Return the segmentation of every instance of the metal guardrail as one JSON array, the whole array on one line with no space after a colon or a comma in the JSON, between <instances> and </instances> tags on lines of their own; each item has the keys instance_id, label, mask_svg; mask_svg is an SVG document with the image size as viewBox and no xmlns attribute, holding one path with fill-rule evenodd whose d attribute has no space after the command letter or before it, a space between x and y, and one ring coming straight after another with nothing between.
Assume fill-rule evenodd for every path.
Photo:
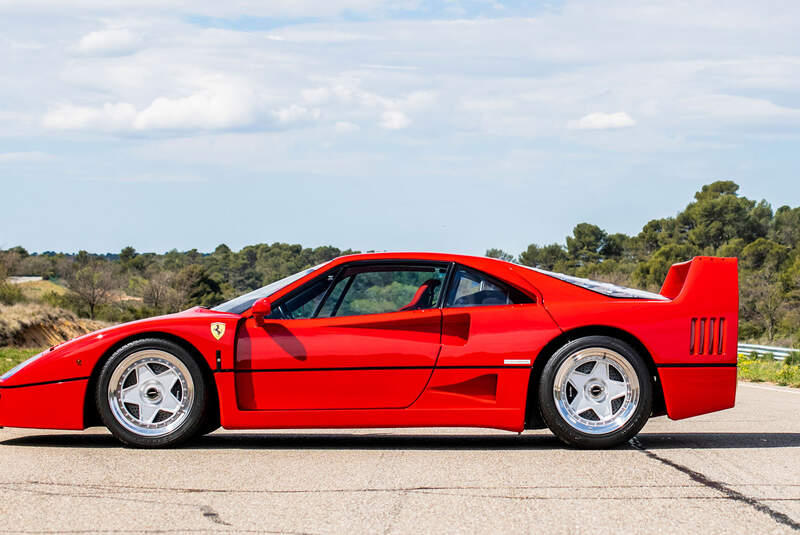
<instances>
[{"instance_id":1,"label":"metal guardrail","mask_svg":"<svg viewBox=\"0 0 800 535\"><path fill-rule=\"evenodd\" d=\"M771 354L776 360L783 360L791 354L800 350L789 348L761 345L738 343L738 353L748 355L767 355Z\"/></svg>"}]
</instances>

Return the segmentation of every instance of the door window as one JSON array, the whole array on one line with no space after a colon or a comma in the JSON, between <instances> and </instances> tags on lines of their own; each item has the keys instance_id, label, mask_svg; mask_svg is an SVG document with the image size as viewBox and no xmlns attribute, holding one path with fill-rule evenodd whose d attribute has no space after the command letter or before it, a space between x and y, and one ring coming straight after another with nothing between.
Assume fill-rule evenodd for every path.
<instances>
[{"instance_id":1,"label":"door window","mask_svg":"<svg viewBox=\"0 0 800 535\"><path fill-rule=\"evenodd\" d=\"M444 277L446 272L446 268L399 267L401 268L379 268L352 274L352 280L338 307L332 310L330 315L347 316L433 308L437 306Z\"/></svg>"},{"instance_id":2,"label":"door window","mask_svg":"<svg viewBox=\"0 0 800 535\"><path fill-rule=\"evenodd\" d=\"M285 319L297 319L351 316L433 308L437 306L447 270L445 266L372 265L348 267L335 278L326 277L313 281L278 305L271 317Z\"/></svg>"}]
</instances>

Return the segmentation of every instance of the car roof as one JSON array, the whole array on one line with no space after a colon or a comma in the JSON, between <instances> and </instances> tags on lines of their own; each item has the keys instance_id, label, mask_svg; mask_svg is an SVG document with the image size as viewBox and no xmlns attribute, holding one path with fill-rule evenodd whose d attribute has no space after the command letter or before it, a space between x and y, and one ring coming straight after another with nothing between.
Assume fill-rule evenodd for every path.
<instances>
[{"instance_id":1,"label":"car roof","mask_svg":"<svg viewBox=\"0 0 800 535\"><path fill-rule=\"evenodd\" d=\"M512 265L511 263L501 260L483 256L478 256L447 253L421 252L371 252L367 253L359 253L350 255L340 256L332 261L338 264L346 262L376 260L422 260L446 262L461 262L470 264L487 262L491 264L500 263Z\"/></svg>"}]
</instances>

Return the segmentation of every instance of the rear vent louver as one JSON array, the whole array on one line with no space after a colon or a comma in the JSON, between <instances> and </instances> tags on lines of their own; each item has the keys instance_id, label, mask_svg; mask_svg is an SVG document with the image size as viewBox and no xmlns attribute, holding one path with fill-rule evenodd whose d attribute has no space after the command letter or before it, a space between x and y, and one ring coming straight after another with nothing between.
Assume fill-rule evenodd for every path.
<instances>
[{"instance_id":1,"label":"rear vent louver","mask_svg":"<svg viewBox=\"0 0 800 535\"><path fill-rule=\"evenodd\" d=\"M702 318L692 318L690 329L690 354L695 355L721 355L724 351L724 343L725 319L720 317Z\"/></svg>"}]
</instances>

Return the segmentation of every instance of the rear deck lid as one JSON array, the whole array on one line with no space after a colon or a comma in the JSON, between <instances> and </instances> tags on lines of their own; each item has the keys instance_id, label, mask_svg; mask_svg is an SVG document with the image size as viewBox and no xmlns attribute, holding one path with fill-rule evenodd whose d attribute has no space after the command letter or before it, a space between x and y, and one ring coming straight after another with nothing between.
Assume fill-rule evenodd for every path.
<instances>
[{"instance_id":1,"label":"rear deck lid","mask_svg":"<svg viewBox=\"0 0 800 535\"><path fill-rule=\"evenodd\" d=\"M642 290L625 287L605 282L596 281L589 279L553 272L536 268L527 268L534 271L549 276L594 292L602 294L610 297L628 299L641 299L652 300L667 301L670 300L659 294Z\"/></svg>"}]
</instances>

